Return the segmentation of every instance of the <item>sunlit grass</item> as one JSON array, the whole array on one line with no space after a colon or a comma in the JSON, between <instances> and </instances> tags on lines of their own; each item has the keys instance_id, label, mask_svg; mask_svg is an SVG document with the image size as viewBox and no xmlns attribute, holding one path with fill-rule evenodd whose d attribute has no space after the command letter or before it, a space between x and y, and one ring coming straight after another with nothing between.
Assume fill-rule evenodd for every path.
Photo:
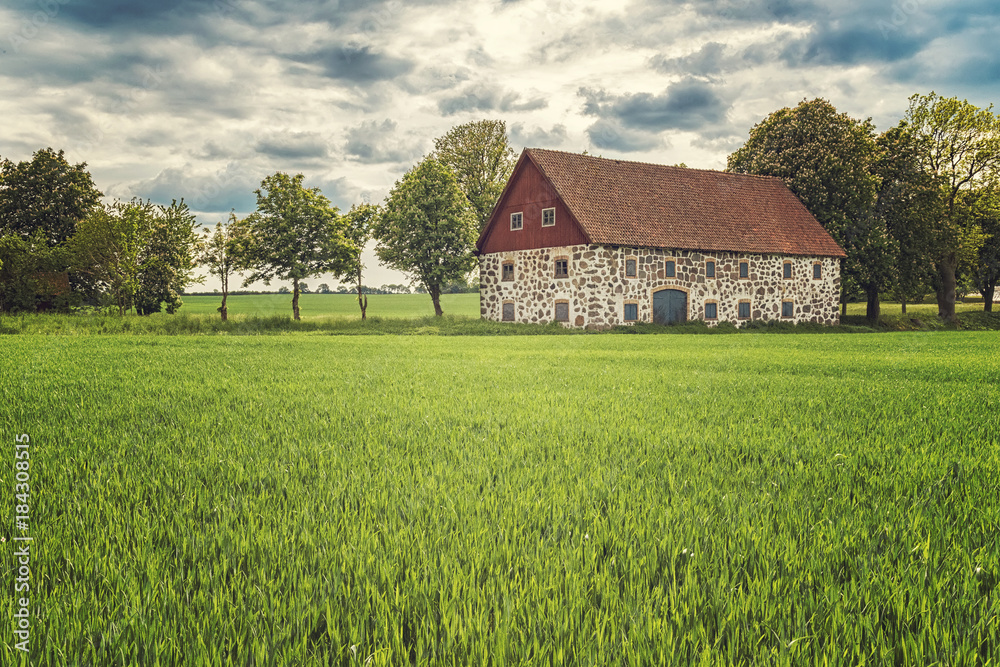
<instances>
[{"instance_id":1,"label":"sunlit grass","mask_svg":"<svg viewBox=\"0 0 1000 667\"><path fill-rule=\"evenodd\" d=\"M277 337L12 336L0 337L2 432L32 437L33 665L246 664L265 665L512 664L903 664L995 665L1000 655L1000 396L1000 334L935 332L866 336L794 336L344 337L290 335ZM0 663L19 664L8 631L0 648ZM0 595L0 611L11 619L13 594ZM0 468L9 481L13 459L8 450ZM9 555L2 588L13 590Z\"/></svg>"}]
</instances>

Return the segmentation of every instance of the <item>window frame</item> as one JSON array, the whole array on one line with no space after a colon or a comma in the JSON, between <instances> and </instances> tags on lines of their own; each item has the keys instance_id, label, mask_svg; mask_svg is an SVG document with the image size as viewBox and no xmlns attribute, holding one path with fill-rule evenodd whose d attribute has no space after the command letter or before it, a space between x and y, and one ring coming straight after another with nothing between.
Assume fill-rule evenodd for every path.
<instances>
[{"instance_id":1,"label":"window frame","mask_svg":"<svg viewBox=\"0 0 1000 667\"><path fill-rule=\"evenodd\" d=\"M512 212L510 215L510 231L518 231L523 230L523 212ZM515 215L518 221L518 226L515 227Z\"/></svg>"},{"instance_id":2,"label":"window frame","mask_svg":"<svg viewBox=\"0 0 1000 667\"><path fill-rule=\"evenodd\" d=\"M512 322L516 321L516 308L515 303L511 300L507 300L502 302L501 313L501 322ZM509 319L506 317L508 305L510 308L511 317Z\"/></svg>"},{"instance_id":3,"label":"window frame","mask_svg":"<svg viewBox=\"0 0 1000 667\"><path fill-rule=\"evenodd\" d=\"M737 319L742 320L750 320L752 315L752 305L751 300L747 299L740 299L738 302L737 315ZM746 310L747 314L745 316L741 314L743 304L746 304Z\"/></svg>"},{"instance_id":4,"label":"window frame","mask_svg":"<svg viewBox=\"0 0 1000 667\"><path fill-rule=\"evenodd\" d=\"M638 301L629 301L623 302L623 309L622 314L624 322L635 322L639 321L638 314ZM635 312L635 317L630 319L628 316L628 308L634 308Z\"/></svg>"},{"instance_id":5,"label":"window frame","mask_svg":"<svg viewBox=\"0 0 1000 667\"><path fill-rule=\"evenodd\" d=\"M559 299L555 301L553 314L555 322L570 322L569 300L563 299ZM565 319L559 319L559 306L565 305L566 309L566 315Z\"/></svg>"},{"instance_id":6,"label":"window frame","mask_svg":"<svg viewBox=\"0 0 1000 667\"><path fill-rule=\"evenodd\" d=\"M549 207L541 210L541 225L543 228L548 227L555 227L555 217L556 211L555 207ZM546 225L546 213L551 212L551 221Z\"/></svg>"},{"instance_id":7,"label":"window frame","mask_svg":"<svg viewBox=\"0 0 1000 667\"><path fill-rule=\"evenodd\" d=\"M633 256L628 256L625 258L624 273L626 278L637 278L638 272L638 264L637 257ZM629 265L630 261L632 264L632 274L629 273Z\"/></svg>"},{"instance_id":8,"label":"window frame","mask_svg":"<svg viewBox=\"0 0 1000 667\"><path fill-rule=\"evenodd\" d=\"M822 279L822 262L814 262L813 265L813 276L812 276L814 280L818 280Z\"/></svg>"},{"instance_id":9,"label":"window frame","mask_svg":"<svg viewBox=\"0 0 1000 667\"><path fill-rule=\"evenodd\" d=\"M704 316L706 321L714 321L718 320L718 302L715 300L707 300L704 304ZM714 306L715 314L710 316L708 313L709 306Z\"/></svg>"},{"instance_id":10,"label":"window frame","mask_svg":"<svg viewBox=\"0 0 1000 667\"><path fill-rule=\"evenodd\" d=\"M512 260L502 261L501 272L501 282L512 282L515 280L514 267L514 263ZM508 267L509 267L510 276L509 278L506 276Z\"/></svg>"},{"instance_id":11,"label":"window frame","mask_svg":"<svg viewBox=\"0 0 1000 667\"><path fill-rule=\"evenodd\" d=\"M781 318L786 319L794 318L794 299L783 299L781 303ZM785 311L786 303L789 308L789 314L786 314Z\"/></svg>"},{"instance_id":12,"label":"window frame","mask_svg":"<svg viewBox=\"0 0 1000 667\"><path fill-rule=\"evenodd\" d=\"M743 280L749 280L749 260L739 260L738 267L738 279ZM745 276L744 273L744 267L746 267L745 272Z\"/></svg>"},{"instance_id":13,"label":"window frame","mask_svg":"<svg viewBox=\"0 0 1000 667\"><path fill-rule=\"evenodd\" d=\"M669 258L664 260L664 274L665 278L676 278L677 268L677 263L675 258ZM670 265L674 265L671 270Z\"/></svg>"},{"instance_id":14,"label":"window frame","mask_svg":"<svg viewBox=\"0 0 1000 667\"><path fill-rule=\"evenodd\" d=\"M564 279L568 278L569 258L566 256L554 257L554 278L559 279ZM565 269L561 275L559 270L560 262L564 263Z\"/></svg>"},{"instance_id":15,"label":"window frame","mask_svg":"<svg viewBox=\"0 0 1000 667\"><path fill-rule=\"evenodd\" d=\"M785 260L782 265L782 279L787 280L793 279L793 275L794 275L792 262L789 260Z\"/></svg>"},{"instance_id":16,"label":"window frame","mask_svg":"<svg viewBox=\"0 0 1000 667\"><path fill-rule=\"evenodd\" d=\"M707 259L706 264L705 272L707 278L716 278L717 266L716 260L712 259ZM709 273L709 267L711 267L711 273Z\"/></svg>"}]
</instances>

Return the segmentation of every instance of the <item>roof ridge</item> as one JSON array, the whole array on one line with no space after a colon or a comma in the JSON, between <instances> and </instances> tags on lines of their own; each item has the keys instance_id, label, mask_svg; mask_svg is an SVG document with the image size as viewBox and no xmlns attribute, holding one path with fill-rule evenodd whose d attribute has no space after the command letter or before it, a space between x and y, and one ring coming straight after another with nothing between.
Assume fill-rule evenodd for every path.
<instances>
[{"instance_id":1,"label":"roof ridge","mask_svg":"<svg viewBox=\"0 0 1000 667\"><path fill-rule=\"evenodd\" d=\"M651 167L694 171L731 176L737 176L783 181L780 177L724 171L704 168L670 165L633 160L629 160L616 158L610 158L553 149L526 147L524 150L530 153L534 152L553 153L598 161L615 162L647 166Z\"/></svg>"}]
</instances>

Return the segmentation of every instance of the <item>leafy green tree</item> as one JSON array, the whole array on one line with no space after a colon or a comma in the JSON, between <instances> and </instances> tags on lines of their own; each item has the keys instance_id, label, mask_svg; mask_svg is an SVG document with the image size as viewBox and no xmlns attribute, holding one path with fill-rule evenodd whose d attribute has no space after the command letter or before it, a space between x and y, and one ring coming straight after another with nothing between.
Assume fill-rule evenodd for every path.
<instances>
[{"instance_id":1,"label":"leafy green tree","mask_svg":"<svg viewBox=\"0 0 1000 667\"><path fill-rule=\"evenodd\" d=\"M869 314L878 311L877 293L886 286L886 270L880 254L886 249L886 230L872 214L878 180L869 170L875 154L874 128L869 119L859 121L837 111L831 103L823 99L802 102L794 109L785 108L774 112L752 128L747 142L728 158L728 171L732 172L780 177L848 254L843 270L845 282L854 281L869 297Z\"/></svg>"},{"instance_id":2,"label":"leafy green tree","mask_svg":"<svg viewBox=\"0 0 1000 667\"><path fill-rule=\"evenodd\" d=\"M432 156L453 171L460 187L475 214L478 224L478 230L482 230L488 222L495 206L516 164L516 156L508 141L505 122L498 120L482 120L453 127L446 135L435 139L435 150Z\"/></svg>"},{"instance_id":3,"label":"leafy green tree","mask_svg":"<svg viewBox=\"0 0 1000 667\"><path fill-rule=\"evenodd\" d=\"M47 148L35 152L31 160L15 163L6 159L0 162L0 235L14 233L26 238L40 229L50 247L65 243L75 232L77 226L99 203L102 193L96 188L84 162L72 166L65 158L63 152Z\"/></svg>"},{"instance_id":4,"label":"leafy green tree","mask_svg":"<svg viewBox=\"0 0 1000 667\"><path fill-rule=\"evenodd\" d=\"M941 179L944 211L932 228L932 259L937 273L936 286L939 316L948 321L956 321L955 306L959 267L963 256L976 256L983 238L974 215L970 215L966 201L960 195L963 191L986 188L996 182L1000 168L1000 118L992 112L992 106L982 109L956 98L944 98L932 92L928 95L912 95L905 119L919 140L922 167L929 173Z\"/></svg>"},{"instance_id":5,"label":"leafy green tree","mask_svg":"<svg viewBox=\"0 0 1000 667\"><path fill-rule=\"evenodd\" d=\"M222 321L227 321L228 317L227 300L229 292L229 279L235 273L232 252L234 241L232 235L234 228L238 227L235 213L231 212L227 222L218 222L213 231L204 230L204 236L200 246L199 263L208 269L209 274L219 278L221 285L222 302L218 310Z\"/></svg>"},{"instance_id":6,"label":"leafy green tree","mask_svg":"<svg viewBox=\"0 0 1000 667\"><path fill-rule=\"evenodd\" d=\"M345 234L357 250L348 266L345 267L345 273L337 278L350 277L357 287L357 298L361 312L361 319L365 320L368 303L367 296L363 294L363 288L362 277L364 266L362 262L362 252L366 244L372 237L375 222L381 214L381 210L379 206L371 204L354 205L344 217L345 227Z\"/></svg>"},{"instance_id":7,"label":"leafy green tree","mask_svg":"<svg viewBox=\"0 0 1000 667\"><path fill-rule=\"evenodd\" d=\"M134 306L139 315L148 315L160 311L163 303L167 304L167 313L175 313L182 305L181 295L186 286L203 280L193 275L197 262L196 254L200 243L196 232L197 220L183 200L179 201L174 200L170 206L156 206L148 228L144 230L144 237L139 256L139 268Z\"/></svg>"},{"instance_id":8,"label":"leafy green tree","mask_svg":"<svg viewBox=\"0 0 1000 667\"><path fill-rule=\"evenodd\" d=\"M64 245L50 247L43 230L37 228L28 238L14 232L0 237L0 311L8 312L19 311L32 312L37 310L64 309L76 303L68 281L69 251Z\"/></svg>"},{"instance_id":9,"label":"leafy green tree","mask_svg":"<svg viewBox=\"0 0 1000 667\"><path fill-rule=\"evenodd\" d=\"M331 289L327 283L321 283L317 289L318 293L323 294L331 294Z\"/></svg>"},{"instance_id":10,"label":"leafy green tree","mask_svg":"<svg viewBox=\"0 0 1000 667\"><path fill-rule=\"evenodd\" d=\"M476 217L471 211L451 169L432 157L428 157L408 172L395 185L385 205L383 214L376 219L373 233L378 242L376 253L381 261L392 268L414 275L431 296L436 316L442 315L440 296L443 285L462 277L472 269L475 259L472 253L477 236Z\"/></svg>"},{"instance_id":11,"label":"leafy green tree","mask_svg":"<svg viewBox=\"0 0 1000 667\"><path fill-rule=\"evenodd\" d=\"M962 222L964 227L978 230L980 237L977 241L977 251L973 257L962 257L959 262L960 269L969 276L973 286L984 298L984 312L992 312L993 301L997 284L1000 279L1000 188L994 187L963 191L959 196L962 212L972 220Z\"/></svg>"},{"instance_id":12,"label":"leafy green tree","mask_svg":"<svg viewBox=\"0 0 1000 667\"><path fill-rule=\"evenodd\" d=\"M940 181L921 167L918 139L904 121L878 136L876 157L871 169L880 182L876 203L876 216L884 222L887 231L894 243L891 260L894 268L890 291L900 301L904 315L908 302L922 297L928 290L933 278L932 266L930 260L933 240L931 229L943 212Z\"/></svg>"},{"instance_id":13,"label":"leafy green tree","mask_svg":"<svg viewBox=\"0 0 1000 667\"><path fill-rule=\"evenodd\" d=\"M317 188L304 188L302 173L292 176L279 172L265 178L255 192L257 197L257 211L237 223L235 250L236 268L248 272L243 287L259 280L267 284L273 279L292 281L292 307L294 319L300 320L299 299L301 281L311 276L327 273L341 274L357 249L344 235L344 226L337 209Z\"/></svg>"}]
</instances>

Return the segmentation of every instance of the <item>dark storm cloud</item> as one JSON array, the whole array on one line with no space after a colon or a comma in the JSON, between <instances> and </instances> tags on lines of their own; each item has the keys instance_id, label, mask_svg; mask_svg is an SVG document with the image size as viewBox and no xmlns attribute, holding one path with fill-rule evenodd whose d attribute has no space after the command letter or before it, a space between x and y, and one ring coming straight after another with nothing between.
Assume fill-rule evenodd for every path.
<instances>
[{"instance_id":1,"label":"dark storm cloud","mask_svg":"<svg viewBox=\"0 0 1000 667\"><path fill-rule=\"evenodd\" d=\"M327 143L318 133L304 132L282 132L263 138L256 143L255 150L260 153L274 157L290 159L317 158L327 157L328 153Z\"/></svg>"},{"instance_id":2,"label":"dark storm cloud","mask_svg":"<svg viewBox=\"0 0 1000 667\"><path fill-rule=\"evenodd\" d=\"M333 46L309 53L292 56L293 60L302 63L322 65L324 75L330 78L348 81L354 83L362 83L371 81L390 80L410 72L414 66L410 61L378 52L367 46L345 45L343 46Z\"/></svg>"},{"instance_id":3,"label":"dark storm cloud","mask_svg":"<svg viewBox=\"0 0 1000 667\"><path fill-rule=\"evenodd\" d=\"M742 49L735 49L724 44L716 42L708 42L697 51L678 57L667 57L661 54L650 58L650 65L657 71L667 74L679 73L695 77L714 78L735 71L743 70L775 60L779 53L773 44L755 44Z\"/></svg>"},{"instance_id":4,"label":"dark storm cloud","mask_svg":"<svg viewBox=\"0 0 1000 667\"><path fill-rule=\"evenodd\" d=\"M258 187L261 177L249 169L238 164L230 164L216 171L200 171L190 165L180 168L169 168L162 171L153 178L128 185L119 192L119 196L135 196L151 200L155 203L168 204L174 199L183 199L193 211L227 211L231 209L241 212L252 211L256 205L256 198L253 190Z\"/></svg>"},{"instance_id":5,"label":"dark storm cloud","mask_svg":"<svg viewBox=\"0 0 1000 667\"><path fill-rule=\"evenodd\" d=\"M364 121L359 125L348 130L344 151L351 158L362 163L407 163L421 155L422 149L414 142L405 142L397 138L397 123L387 119L380 123L373 121Z\"/></svg>"},{"instance_id":6,"label":"dark storm cloud","mask_svg":"<svg viewBox=\"0 0 1000 667\"><path fill-rule=\"evenodd\" d=\"M438 107L443 115L451 115L466 111L482 111L486 112L497 111L507 112L516 111L531 111L547 107L548 102L545 98L539 97L523 101L518 93L507 91L493 85L468 86L457 94L446 97L438 102Z\"/></svg>"},{"instance_id":7,"label":"dark storm cloud","mask_svg":"<svg viewBox=\"0 0 1000 667\"><path fill-rule=\"evenodd\" d=\"M815 26L808 36L792 43L785 49L782 56L788 65L795 66L803 63L820 65L841 64L851 65L869 62L894 62L912 57L924 48L928 41L925 36L903 31L885 31L869 21L853 23L837 21L829 24Z\"/></svg>"},{"instance_id":8,"label":"dark storm cloud","mask_svg":"<svg viewBox=\"0 0 1000 667\"><path fill-rule=\"evenodd\" d=\"M724 122L730 104L723 99L711 84L696 79L686 79L670 85L663 94L638 93L615 96L601 90L581 89L578 94L585 98L584 113L606 119L616 119L624 127L650 131L675 130L697 130Z\"/></svg>"},{"instance_id":9,"label":"dark storm cloud","mask_svg":"<svg viewBox=\"0 0 1000 667\"><path fill-rule=\"evenodd\" d=\"M662 147L665 143L656 133L625 128L618 121L611 119L600 119L587 129L587 134L591 143L595 148L627 152L648 151Z\"/></svg>"}]
</instances>

